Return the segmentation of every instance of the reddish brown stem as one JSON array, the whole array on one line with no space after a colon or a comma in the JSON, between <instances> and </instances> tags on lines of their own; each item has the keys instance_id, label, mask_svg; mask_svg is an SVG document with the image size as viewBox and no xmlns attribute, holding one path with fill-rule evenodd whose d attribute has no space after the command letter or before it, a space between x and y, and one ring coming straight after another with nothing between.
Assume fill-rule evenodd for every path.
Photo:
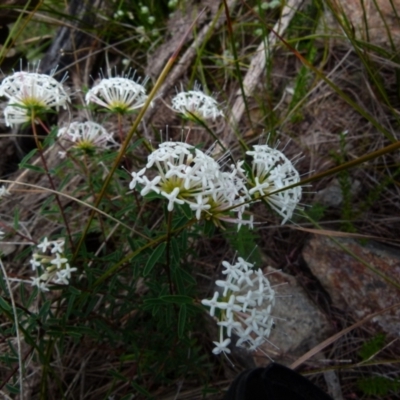
<instances>
[{"instance_id":1,"label":"reddish brown stem","mask_svg":"<svg viewBox=\"0 0 400 400\"><path fill-rule=\"evenodd\" d=\"M43 154L43 150L41 142L39 140L36 129L35 122L36 119L34 115L32 115L31 124L34 137L35 141L44 169L49 181L52 190L56 192L56 188L53 180L51 176L48 168L47 163ZM66 228L71 247L72 250L74 246L72 236L66 215L63 208L58 194L55 194L56 201L57 203Z\"/></svg>"}]
</instances>

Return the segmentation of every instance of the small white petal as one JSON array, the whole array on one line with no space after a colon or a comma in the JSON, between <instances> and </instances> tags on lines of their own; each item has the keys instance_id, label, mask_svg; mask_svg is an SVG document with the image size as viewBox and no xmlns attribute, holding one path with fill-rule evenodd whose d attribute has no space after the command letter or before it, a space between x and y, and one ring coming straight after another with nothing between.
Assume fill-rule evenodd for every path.
<instances>
[{"instance_id":1,"label":"small white petal","mask_svg":"<svg viewBox=\"0 0 400 400\"><path fill-rule=\"evenodd\" d=\"M196 86L195 89L190 91L178 93L172 100L172 107L175 111L184 115L190 119L192 114L201 119L215 119L220 116L223 116L223 113L218 109L218 105L215 99L211 97L206 95Z\"/></svg>"},{"instance_id":2,"label":"small white petal","mask_svg":"<svg viewBox=\"0 0 400 400\"><path fill-rule=\"evenodd\" d=\"M213 354L217 355L221 353L225 353L227 354L231 353L230 349L227 347L230 343L231 341L232 340L228 338L221 342L217 342L215 341L213 342L216 346L212 351Z\"/></svg>"}]
</instances>

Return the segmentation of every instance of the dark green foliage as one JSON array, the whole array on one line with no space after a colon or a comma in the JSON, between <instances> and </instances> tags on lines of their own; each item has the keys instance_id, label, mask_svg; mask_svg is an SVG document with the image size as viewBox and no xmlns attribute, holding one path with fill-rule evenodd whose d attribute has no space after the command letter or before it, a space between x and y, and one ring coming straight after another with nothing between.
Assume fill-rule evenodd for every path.
<instances>
[{"instance_id":1,"label":"dark green foliage","mask_svg":"<svg viewBox=\"0 0 400 400\"><path fill-rule=\"evenodd\" d=\"M385 396L389 394L389 393L393 393L398 394L400 390L400 379L391 379L387 377L383 376L371 376L369 377L362 378L357 381L358 386L367 396Z\"/></svg>"},{"instance_id":2,"label":"dark green foliage","mask_svg":"<svg viewBox=\"0 0 400 400\"><path fill-rule=\"evenodd\" d=\"M354 218L352 186L352 182L350 173L348 170L344 170L339 172L337 176L340 185L343 198L342 211L341 209L343 223L342 230L349 232L355 232L356 230L352 222ZM340 135L340 153L331 153L332 157L334 158L338 165L343 164L347 161L346 158L346 138L347 132L342 132Z\"/></svg>"},{"instance_id":3,"label":"dark green foliage","mask_svg":"<svg viewBox=\"0 0 400 400\"><path fill-rule=\"evenodd\" d=\"M258 248L259 235L256 230L250 229L247 225L243 225L238 231L233 227L225 232L224 235L230 244L232 248L236 250L239 256L243 258L247 261L252 263L258 266L262 266L261 254Z\"/></svg>"},{"instance_id":4,"label":"dark green foliage","mask_svg":"<svg viewBox=\"0 0 400 400\"><path fill-rule=\"evenodd\" d=\"M326 209L326 207L318 203L315 203L310 207L305 210L305 214L313 221L317 222L321 220L324 216Z\"/></svg>"},{"instance_id":5,"label":"dark green foliage","mask_svg":"<svg viewBox=\"0 0 400 400\"><path fill-rule=\"evenodd\" d=\"M378 334L372 338L364 343L362 347L358 353L364 362L365 361L367 360L377 353L384 347L386 340L386 335L384 334Z\"/></svg>"},{"instance_id":6,"label":"dark green foliage","mask_svg":"<svg viewBox=\"0 0 400 400\"><path fill-rule=\"evenodd\" d=\"M143 274L145 277L150 274L151 271L155 265L157 263L164 253L166 247L166 243L161 243L152 253L147 262L144 269Z\"/></svg>"}]
</instances>

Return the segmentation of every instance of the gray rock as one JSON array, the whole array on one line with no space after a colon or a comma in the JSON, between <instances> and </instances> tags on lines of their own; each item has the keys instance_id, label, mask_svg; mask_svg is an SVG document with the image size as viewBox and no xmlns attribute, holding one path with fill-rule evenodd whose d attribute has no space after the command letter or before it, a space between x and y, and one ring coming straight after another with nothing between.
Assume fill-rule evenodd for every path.
<instances>
[{"instance_id":1,"label":"gray rock","mask_svg":"<svg viewBox=\"0 0 400 400\"><path fill-rule=\"evenodd\" d=\"M269 341L271 343L265 343L254 355L255 363L259 366L265 365L269 362L268 357L262 354L263 352L275 361L289 366L294 360L330 336L331 330L329 323L326 317L310 299L294 277L268 267L267 271L269 280L276 288L277 297L276 302L271 314L276 318L275 328L271 334Z\"/></svg>"},{"instance_id":2,"label":"gray rock","mask_svg":"<svg viewBox=\"0 0 400 400\"><path fill-rule=\"evenodd\" d=\"M312 272L319 280L330 296L335 306L351 314L354 318L359 319L393 305L400 300L399 290L378 274L383 274L400 284L400 253L388 247L373 242L363 245L352 239L336 238L338 242L348 250L347 252L334 243L330 238L318 235L312 237L303 250L303 256ZM387 333L398 336L400 332L400 309L394 309L382 315L375 318L371 321L378 323L381 329ZM372 271L364 264L366 263L374 268L378 273Z\"/></svg>"},{"instance_id":3,"label":"gray rock","mask_svg":"<svg viewBox=\"0 0 400 400\"><path fill-rule=\"evenodd\" d=\"M325 206L330 207L340 207L343 202L343 192L339 182L337 179L333 179L331 183L325 188L317 192L314 198L314 202L317 202ZM351 184L350 192L352 196L356 196L359 192L361 187L361 181L354 179Z\"/></svg>"},{"instance_id":4,"label":"gray rock","mask_svg":"<svg viewBox=\"0 0 400 400\"><path fill-rule=\"evenodd\" d=\"M393 45L398 46L400 42L400 30L397 16L400 9L400 0L336 0L335 5L336 11L341 18L346 18L348 24L353 34L357 40L367 41L379 46L391 47ZM328 32L332 35L344 36L342 27L338 24L337 20L327 6L326 8L324 18L319 30L327 34ZM340 44L346 44L346 41L341 39Z\"/></svg>"}]
</instances>

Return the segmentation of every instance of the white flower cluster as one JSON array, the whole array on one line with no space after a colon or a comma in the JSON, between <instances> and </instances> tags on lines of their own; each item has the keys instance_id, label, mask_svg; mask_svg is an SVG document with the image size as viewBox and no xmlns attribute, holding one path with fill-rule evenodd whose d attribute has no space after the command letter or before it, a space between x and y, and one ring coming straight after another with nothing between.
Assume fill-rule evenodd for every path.
<instances>
[{"instance_id":1,"label":"white flower cluster","mask_svg":"<svg viewBox=\"0 0 400 400\"><path fill-rule=\"evenodd\" d=\"M33 271L40 270L41 275L35 278L32 278L31 286L36 286L43 291L49 291L48 286L51 283L65 285L69 284L69 281L71 277L71 273L76 271L78 268L71 268L64 254L64 245L65 243L63 239L53 241L49 241L46 236L37 247L38 251L34 253L30 261Z\"/></svg>"},{"instance_id":2,"label":"white flower cluster","mask_svg":"<svg viewBox=\"0 0 400 400\"><path fill-rule=\"evenodd\" d=\"M73 142L75 148L78 148L82 150L107 149L118 146L114 139L112 134L108 133L101 125L91 121L87 121L85 122L74 122L63 128L59 129L57 136L62 137Z\"/></svg>"},{"instance_id":3,"label":"white flower cluster","mask_svg":"<svg viewBox=\"0 0 400 400\"><path fill-rule=\"evenodd\" d=\"M266 145L255 145L253 151L248 151L245 153L253 157L252 170L252 174L248 179L250 188L248 193L254 198L264 197L273 210L283 217L282 224L292 217L293 213L301 198L302 190L300 186L285 189L287 186L300 183L300 177L292 162L281 152ZM275 193L272 192L282 190Z\"/></svg>"},{"instance_id":4,"label":"white flower cluster","mask_svg":"<svg viewBox=\"0 0 400 400\"><path fill-rule=\"evenodd\" d=\"M25 71L16 72L12 75L4 79L0 85L0 95L8 98L9 102L4 111L5 119L7 126L12 126L22 124L31 120L33 114L38 115L54 108L58 111L60 107L66 108L70 99L62 84L53 78L55 70L50 75L40 74L36 72L23 72Z\"/></svg>"},{"instance_id":5,"label":"white flower cluster","mask_svg":"<svg viewBox=\"0 0 400 400\"><path fill-rule=\"evenodd\" d=\"M212 119L214 120L218 117L223 115L222 111L218 109L218 104L215 99L204 94L196 84L194 90L185 92L183 91L179 93L172 99L172 103L171 105L173 110L184 115L187 119L193 119L192 114L199 119L203 120Z\"/></svg>"},{"instance_id":6,"label":"white flower cluster","mask_svg":"<svg viewBox=\"0 0 400 400\"><path fill-rule=\"evenodd\" d=\"M224 171L218 163L208 155L188 144L180 142L165 142L149 155L146 167L138 172L131 172L132 180L129 186L132 190L139 184L144 186L141 191L142 197L150 192L154 192L163 196L168 199L168 210L172 212L175 204L188 204L195 213L197 219L212 219L216 225L221 226L220 221L234 222L239 225L244 224L252 225L252 220L243 220L243 214L251 199L258 200L261 196L283 219L282 224L292 217L294 211L300 200L302 191L300 186L288 189L284 187L300 183L300 177L294 166L281 152L266 145L260 145L254 146L254 150L246 153L254 158L251 173L247 174L242 168L243 161L239 161L236 166L231 165L229 171ZM154 166L158 168L158 174L151 180L146 176L146 172ZM237 214L235 218L228 214L233 213Z\"/></svg>"},{"instance_id":7,"label":"white flower cluster","mask_svg":"<svg viewBox=\"0 0 400 400\"><path fill-rule=\"evenodd\" d=\"M253 270L253 265L240 257L234 265L226 261L222 263L225 269L222 274L226 275L226 280L216 280L216 285L223 290L222 294L216 290L211 300L203 299L202 304L210 308L209 314L218 320L219 332L219 341L213 342L216 346L213 350L213 354L230 353L229 344L231 343L232 333L239 337L235 346L248 348L249 352L255 350L265 342L270 335L274 322L271 316L271 310L275 302L275 292L261 269ZM219 312L216 314L217 308Z\"/></svg>"},{"instance_id":8,"label":"white flower cluster","mask_svg":"<svg viewBox=\"0 0 400 400\"><path fill-rule=\"evenodd\" d=\"M227 173L216 161L200 150L191 145L181 142L165 142L149 155L146 167L139 171L131 174L133 178L129 186L133 190L137 184L143 185L140 195L144 196L150 192L159 193L168 200L168 210L172 212L175 204L187 204L195 213L198 220L202 218L210 219L219 226L221 220L239 223L250 223L242 218L246 205L242 204L248 199L243 179L238 176L238 169L232 165ZM151 180L145 175L148 169L154 166L158 169L158 175ZM232 219L232 213L237 215Z\"/></svg>"},{"instance_id":9,"label":"white flower cluster","mask_svg":"<svg viewBox=\"0 0 400 400\"><path fill-rule=\"evenodd\" d=\"M10 193L7 188L3 185L1 186L0 187L0 200L3 197L9 196L10 194Z\"/></svg>"},{"instance_id":10,"label":"white flower cluster","mask_svg":"<svg viewBox=\"0 0 400 400\"><path fill-rule=\"evenodd\" d=\"M123 114L143 107L147 99L146 90L144 86L146 80L141 84L132 80L128 77L117 77L103 78L100 82L87 92L85 99L87 104L91 103L95 103L113 112Z\"/></svg>"}]
</instances>

